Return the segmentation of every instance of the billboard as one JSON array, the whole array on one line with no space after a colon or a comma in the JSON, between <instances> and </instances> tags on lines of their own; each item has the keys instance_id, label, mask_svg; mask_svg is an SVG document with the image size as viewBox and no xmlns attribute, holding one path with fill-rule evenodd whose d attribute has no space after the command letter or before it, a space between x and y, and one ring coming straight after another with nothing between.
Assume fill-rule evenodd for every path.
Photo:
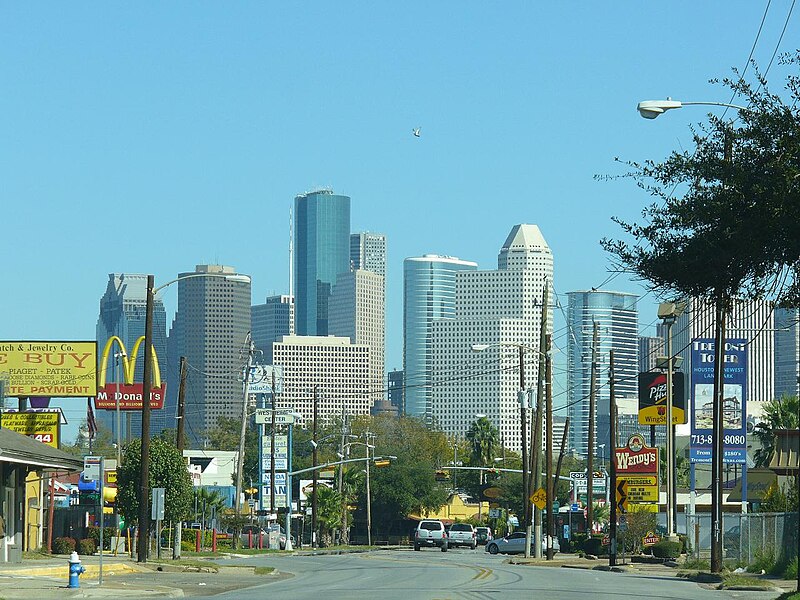
<instances>
[{"instance_id":1,"label":"billboard","mask_svg":"<svg viewBox=\"0 0 800 600\"><path fill-rule=\"evenodd\" d=\"M617 482L626 481L627 485L627 500L632 503L659 502L659 458L658 449L646 446L643 436L637 433L630 436L626 446L615 449Z\"/></svg>"},{"instance_id":2,"label":"billboard","mask_svg":"<svg viewBox=\"0 0 800 600\"><path fill-rule=\"evenodd\" d=\"M666 425L667 401L667 373L651 372L645 372L638 375L638 396L639 402L638 423L642 425ZM673 372L672 401L672 417L673 425L687 423L687 418L685 397L684 374L680 372Z\"/></svg>"},{"instance_id":3,"label":"billboard","mask_svg":"<svg viewBox=\"0 0 800 600\"><path fill-rule=\"evenodd\" d=\"M727 463L746 463L746 402L747 380L747 344L745 339L727 339L725 345L723 363L723 461ZM691 382L692 401L690 455L690 461L697 463L710 463L712 459L713 437L713 400L715 343L714 339L695 339L692 343L691 361L692 365Z\"/></svg>"},{"instance_id":4,"label":"billboard","mask_svg":"<svg viewBox=\"0 0 800 600\"><path fill-rule=\"evenodd\" d=\"M96 379L97 345L96 341L1 341L0 346L0 375L7 377L8 383L5 390L5 396L18 397L42 396L47 397L90 397L95 395L97 387Z\"/></svg>"},{"instance_id":5,"label":"billboard","mask_svg":"<svg viewBox=\"0 0 800 600\"><path fill-rule=\"evenodd\" d=\"M60 412L11 412L3 413L0 422L0 426L32 438L54 448L59 448Z\"/></svg>"},{"instance_id":6,"label":"billboard","mask_svg":"<svg viewBox=\"0 0 800 600\"><path fill-rule=\"evenodd\" d=\"M116 410L118 401L120 410L128 411L133 410L140 411L143 407L143 382L134 382L137 357L145 336L138 337L129 355L120 337L113 336L106 341L100 360L98 372L98 387L95 395L95 405L97 409L110 410ZM166 392L166 384L161 381L159 362L154 348L152 348L152 371L150 401L150 409L163 409ZM108 359L114 344L118 345L122 368L122 382L107 383Z\"/></svg>"},{"instance_id":7,"label":"billboard","mask_svg":"<svg viewBox=\"0 0 800 600\"><path fill-rule=\"evenodd\" d=\"M282 393L282 367L269 365L253 365L250 369L250 374L248 380L248 394L262 393L263 394L269 394L273 393L273 383L275 387L274 393Z\"/></svg>"}]
</instances>

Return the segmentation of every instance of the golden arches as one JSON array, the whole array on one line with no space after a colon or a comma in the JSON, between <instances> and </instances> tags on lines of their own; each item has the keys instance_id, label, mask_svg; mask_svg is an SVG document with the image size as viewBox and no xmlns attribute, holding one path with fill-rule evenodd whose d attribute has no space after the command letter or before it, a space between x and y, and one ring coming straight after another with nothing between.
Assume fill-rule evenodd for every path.
<instances>
[{"instance_id":1,"label":"golden arches","mask_svg":"<svg viewBox=\"0 0 800 600\"><path fill-rule=\"evenodd\" d=\"M124 344L118 336L111 336L107 341L102 352L100 364L98 372L98 387L104 387L106 383L107 369L107 361L114 343L116 343L121 353L124 383L129 384L133 384L136 362L139 349L144 340L144 336L139 337L134 344L131 354L128 355ZM161 379L159 363L155 348L151 346L152 356L152 387L157 388L161 388Z\"/></svg>"}]
</instances>

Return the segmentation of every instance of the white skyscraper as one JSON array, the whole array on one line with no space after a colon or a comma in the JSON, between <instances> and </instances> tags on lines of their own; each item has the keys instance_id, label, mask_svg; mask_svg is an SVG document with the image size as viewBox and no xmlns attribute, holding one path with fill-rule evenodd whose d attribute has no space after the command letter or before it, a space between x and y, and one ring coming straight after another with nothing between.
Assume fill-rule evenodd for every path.
<instances>
[{"instance_id":1,"label":"white skyscraper","mask_svg":"<svg viewBox=\"0 0 800 600\"><path fill-rule=\"evenodd\" d=\"M329 306L329 333L334 336L347 337L354 344L370 346L369 386L373 403L383 397L387 388L384 382L385 330L384 277L376 273L364 270L356 270L349 273L341 274L337 277L337 283L333 286Z\"/></svg>"},{"instance_id":2,"label":"white skyscraper","mask_svg":"<svg viewBox=\"0 0 800 600\"><path fill-rule=\"evenodd\" d=\"M521 427L518 394L520 380L518 350L515 345L523 344L533 350L523 351L525 388L536 389L539 361L539 343L543 292L553 279L553 255L537 225L523 224L513 227L499 253L497 271L460 271L455 274L455 313L453 318L434 321L431 332L431 400L433 421L447 433L463 436L478 414L484 414L499 429L506 447L519 451L521 447ZM472 350L472 344L491 344L489 348L478 354ZM552 310L547 309L548 331L552 331ZM548 304L552 305L552 293Z\"/></svg>"}]
</instances>

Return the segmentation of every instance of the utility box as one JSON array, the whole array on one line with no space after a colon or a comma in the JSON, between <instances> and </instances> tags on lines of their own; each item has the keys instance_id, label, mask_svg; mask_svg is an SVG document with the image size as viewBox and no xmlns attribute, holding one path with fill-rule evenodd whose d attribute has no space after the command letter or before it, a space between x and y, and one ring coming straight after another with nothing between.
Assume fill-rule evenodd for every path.
<instances>
[{"instance_id":1,"label":"utility box","mask_svg":"<svg viewBox=\"0 0 800 600\"><path fill-rule=\"evenodd\" d=\"M267 547L271 549L280 549L280 535L279 531L268 531L267 541L268 543Z\"/></svg>"}]
</instances>

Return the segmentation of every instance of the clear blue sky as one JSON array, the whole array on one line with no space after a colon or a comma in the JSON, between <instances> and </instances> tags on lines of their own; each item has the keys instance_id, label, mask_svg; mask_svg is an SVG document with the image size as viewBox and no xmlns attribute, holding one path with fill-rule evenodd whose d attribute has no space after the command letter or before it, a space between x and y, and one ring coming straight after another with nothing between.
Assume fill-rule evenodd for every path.
<instances>
[{"instance_id":1,"label":"clear blue sky","mask_svg":"<svg viewBox=\"0 0 800 600\"><path fill-rule=\"evenodd\" d=\"M0 7L0 186L4 285L0 297L0 339L92 339L100 300L110 272L150 272L162 283L200 263L225 263L253 276L253 302L288 290L288 220L293 196L321 185L352 197L352 231L381 231L388 236L387 368L402 368L402 260L409 256L439 252L477 261L481 268L496 268L496 254L513 224L537 223L554 252L557 293L602 285L610 267L599 238L620 235L611 215L634 219L649 199L629 181L596 182L593 175L622 173L614 159L662 159L673 149L692 146L689 124L704 120L702 108L685 108L651 122L640 118L634 108L641 99L732 100L726 90L707 81L745 66L750 53L764 67L771 61L792 2L773 0L759 36L767 0L722 2L401 2L397 3L303 2L3 3ZM73 427L85 414L85 400L61 400ZM790 19L779 50L788 52L799 37L797 15ZM642 302L641 325L646 331L654 319L653 296ZM641 285L619 277L605 288L641 293ZM777 63L769 72L776 92L782 79ZM176 290L163 293L168 312L174 310Z\"/></svg>"}]
</instances>

